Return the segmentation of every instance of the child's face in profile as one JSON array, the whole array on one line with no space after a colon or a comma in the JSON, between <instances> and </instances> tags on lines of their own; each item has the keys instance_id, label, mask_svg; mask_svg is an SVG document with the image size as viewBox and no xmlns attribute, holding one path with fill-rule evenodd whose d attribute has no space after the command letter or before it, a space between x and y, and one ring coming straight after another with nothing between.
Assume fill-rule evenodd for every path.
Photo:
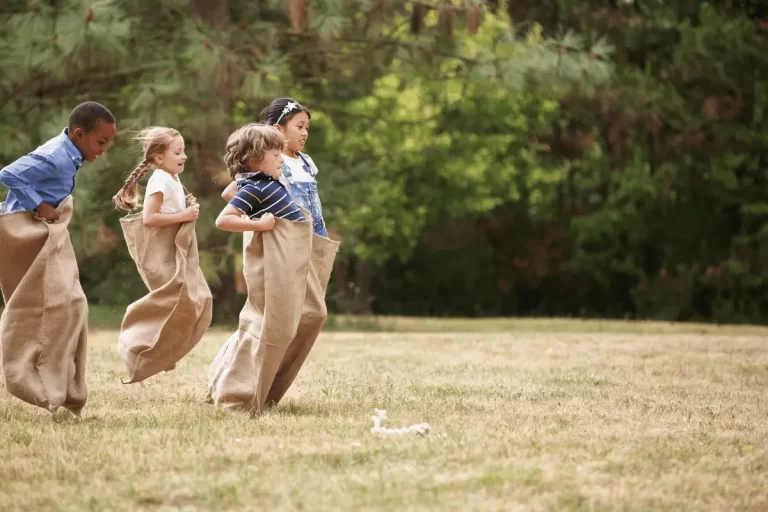
<instances>
[{"instance_id":1,"label":"child's face in profile","mask_svg":"<svg viewBox=\"0 0 768 512\"><path fill-rule=\"evenodd\" d=\"M283 158L281 150L277 149L265 151L264 157L260 161L253 158L249 161L248 167L251 172L256 172L261 171L277 179L282 175Z\"/></svg>"},{"instance_id":2,"label":"child's face in profile","mask_svg":"<svg viewBox=\"0 0 768 512\"><path fill-rule=\"evenodd\" d=\"M291 117L285 125L277 125L278 129L282 132L286 140L286 148L289 154L295 154L303 149L307 140L310 121L308 114L302 111Z\"/></svg>"},{"instance_id":3,"label":"child's face in profile","mask_svg":"<svg viewBox=\"0 0 768 512\"><path fill-rule=\"evenodd\" d=\"M179 174L183 172L187 158L185 151L184 139L181 136L174 138L168 147L162 154L157 156L154 160L155 166L171 174Z\"/></svg>"},{"instance_id":4,"label":"child's face in profile","mask_svg":"<svg viewBox=\"0 0 768 512\"><path fill-rule=\"evenodd\" d=\"M108 144L115 138L116 132L116 124L98 120L95 126L89 132L85 132L83 128L76 126L70 135L70 138L83 155L84 159L88 162L93 162L102 154L106 151Z\"/></svg>"}]
</instances>

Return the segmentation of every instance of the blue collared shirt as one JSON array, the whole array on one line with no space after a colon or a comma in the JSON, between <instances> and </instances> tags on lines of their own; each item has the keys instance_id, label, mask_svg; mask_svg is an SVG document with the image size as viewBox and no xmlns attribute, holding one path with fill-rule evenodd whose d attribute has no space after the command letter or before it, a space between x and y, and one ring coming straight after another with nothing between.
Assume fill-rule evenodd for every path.
<instances>
[{"instance_id":1,"label":"blue collared shirt","mask_svg":"<svg viewBox=\"0 0 768 512\"><path fill-rule=\"evenodd\" d=\"M27 155L20 158L0 171L0 183L9 190L3 213L26 210L33 211L42 201L56 208L68 196L73 192L77 170L83 162L83 155L69 138L68 129L64 129L62 133L39 147Z\"/></svg>"}]
</instances>

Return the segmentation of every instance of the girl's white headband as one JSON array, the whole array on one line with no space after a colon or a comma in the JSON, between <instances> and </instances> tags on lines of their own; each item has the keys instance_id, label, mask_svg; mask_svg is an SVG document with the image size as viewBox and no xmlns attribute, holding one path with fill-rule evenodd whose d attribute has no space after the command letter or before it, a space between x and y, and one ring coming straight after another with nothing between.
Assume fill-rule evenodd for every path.
<instances>
[{"instance_id":1,"label":"girl's white headband","mask_svg":"<svg viewBox=\"0 0 768 512\"><path fill-rule=\"evenodd\" d=\"M276 125L280 123L284 116L288 114L295 109L299 107L299 104L296 102L289 102L283 109L281 114L277 120L274 124Z\"/></svg>"}]
</instances>

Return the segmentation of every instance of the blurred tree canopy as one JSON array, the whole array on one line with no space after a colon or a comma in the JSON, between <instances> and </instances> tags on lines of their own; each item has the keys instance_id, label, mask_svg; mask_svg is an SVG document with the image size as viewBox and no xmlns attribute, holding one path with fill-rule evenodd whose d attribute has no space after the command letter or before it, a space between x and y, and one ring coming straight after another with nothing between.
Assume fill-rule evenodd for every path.
<instances>
[{"instance_id":1,"label":"blurred tree canopy","mask_svg":"<svg viewBox=\"0 0 768 512\"><path fill-rule=\"evenodd\" d=\"M119 140L97 164L85 166L78 177L73 235L85 290L92 302L124 305L142 294L142 284L127 253L110 199L138 158L131 133L149 124L170 125L183 133L192 160L182 179L203 204L198 229L203 267L215 295L217 318L234 314L243 302L238 284L240 237L216 231L212 223L224 204L218 196L229 180L221 159L225 138L236 126L256 120L257 113L275 97L292 96L313 109L312 127L307 149L319 165L321 195L332 236L344 239L328 302L335 311L443 315L564 315L760 322L768 312L768 273L761 264L768 256L768 199L766 192L768 75L768 14L762 2L730 0L703 2L549 0L545 1L265 0L10 0L0 6L0 165L5 165L60 131L72 106L87 99L103 102L118 116Z\"/></svg>"}]
</instances>

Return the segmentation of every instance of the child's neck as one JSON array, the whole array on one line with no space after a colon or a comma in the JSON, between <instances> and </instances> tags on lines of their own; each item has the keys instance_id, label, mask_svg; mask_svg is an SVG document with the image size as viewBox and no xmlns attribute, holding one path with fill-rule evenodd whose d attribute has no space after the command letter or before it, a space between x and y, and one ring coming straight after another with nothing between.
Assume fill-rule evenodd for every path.
<instances>
[{"instance_id":1,"label":"child's neck","mask_svg":"<svg viewBox=\"0 0 768 512\"><path fill-rule=\"evenodd\" d=\"M288 149L287 149L283 151L283 154L291 158L295 158L293 159L299 158L299 152L297 151L292 151Z\"/></svg>"},{"instance_id":2,"label":"child's neck","mask_svg":"<svg viewBox=\"0 0 768 512\"><path fill-rule=\"evenodd\" d=\"M272 173L269 172L265 170L257 170L249 169L248 172L255 173L262 173L267 175L271 177L276 180L278 180L280 176L276 176Z\"/></svg>"},{"instance_id":3,"label":"child's neck","mask_svg":"<svg viewBox=\"0 0 768 512\"><path fill-rule=\"evenodd\" d=\"M178 181L178 173L171 172L167 170L160 167L157 167L157 169L162 171L166 173L172 177L173 179Z\"/></svg>"}]
</instances>

